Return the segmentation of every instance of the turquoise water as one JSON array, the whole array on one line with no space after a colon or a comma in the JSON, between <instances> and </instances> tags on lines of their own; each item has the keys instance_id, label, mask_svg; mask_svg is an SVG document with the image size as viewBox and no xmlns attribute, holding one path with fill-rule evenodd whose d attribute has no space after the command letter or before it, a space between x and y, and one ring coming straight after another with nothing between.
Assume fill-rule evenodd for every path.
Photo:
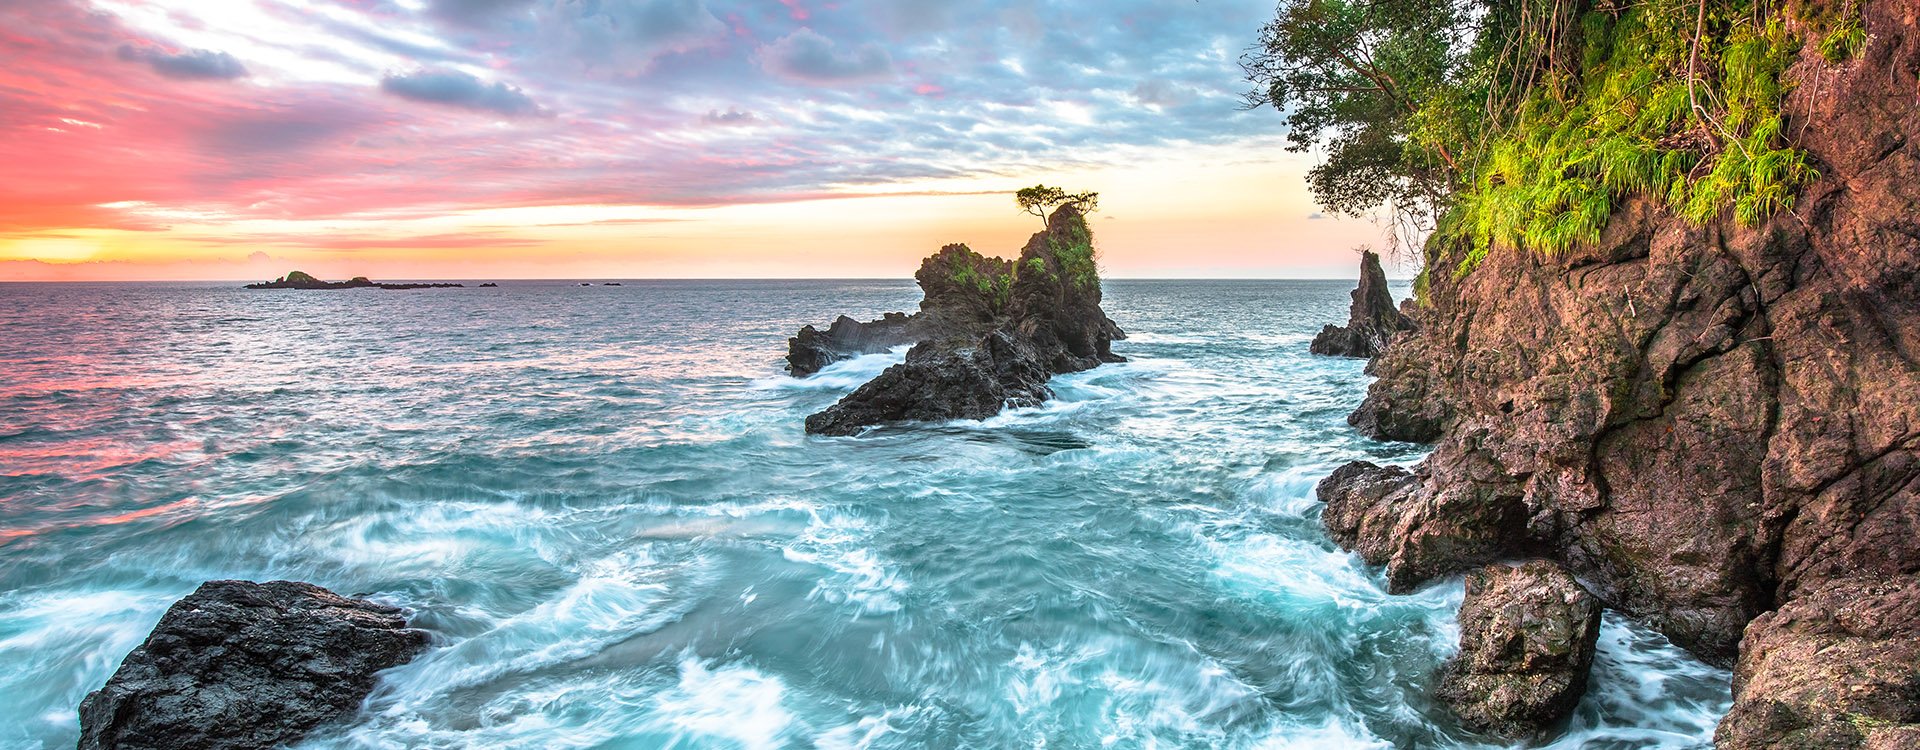
<instances>
[{"instance_id":1,"label":"turquoise water","mask_svg":"<svg viewBox=\"0 0 1920 750\"><path fill-rule=\"evenodd\" d=\"M890 428L858 439L807 438L800 423L900 355L846 361L803 381L779 373L785 338L801 324L910 308L919 296L908 282L627 282L622 288L550 283L422 292L253 292L206 285L0 285L0 703L0 748L72 747L78 706L175 600L208 578L298 579L412 608L435 648L387 677L360 717L315 736L302 747L727 748L1228 748L1481 747L1425 698L1429 672L1453 650L1458 581L1400 598L1320 532L1313 482L1344 460L1417 461L1419 448L1365 441L1343 423L1367 384L1359 362L1308 357L1310 334L1345 311L1345 282L1110 282L1106 308L1134 337L1116 348L1133 362L1055 379L1058 401L982 422ZM1728 700L1728 677L1610 614L1593 687L1559 748L1704 747Z\"/></svg>"}]
</instances>

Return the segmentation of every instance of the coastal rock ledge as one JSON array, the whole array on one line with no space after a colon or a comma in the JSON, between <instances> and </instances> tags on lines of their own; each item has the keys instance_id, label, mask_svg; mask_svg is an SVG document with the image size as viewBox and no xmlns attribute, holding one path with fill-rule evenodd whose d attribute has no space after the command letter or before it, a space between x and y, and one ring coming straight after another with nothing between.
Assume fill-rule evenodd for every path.
<instances>
[{"instance_id":1,"label":"coastal rock ledge","mask_svg":"<svg viewBox=\"0 0 1920 750\"><path fill-rule=\"evenodd\" d=\"M1419 330L1395 340L1370 366L1378 378L1352 422L1376 438L1438 442L1422 465L1402 475L1360 465L1336 473L1320 487L1333 537L1386 567L1396 591L1502 559L1552 558L1578 577L1605 606L1648 625L1709 662L1735 666L1734 704L1715 737L1720 748L1920 748L1920 422L1920 158L1920 17L1912 3L1862 3L1863 41L1858 53L1838 63L1804 51L1787 71L1784 132L1818 169L1788 209L1749 227L1727 214L1696 224L1655 199L1632 194L1616 202L1600 236L1555 254L1437 238L1427 246L1429 286L1416 313ZM1787 18L1783 26L1815 50L1819 31Z\"/></svg>"},{"instance_id":2,"label":"coastal rock ledge","mask_svg":"<svg viewBox=\"0 0 1920 750\"><path fill-rule=\"evenodd\" d=\"M102 689L89 694L80 706L81 750L134 750L184 748L200 750L237 750L272 747L298 739L319 725L354 712L374 688L377 672L408 662L426 648L429 638L425 631L408 629L400 609L340 596L311 584L292 582L211 581L171 606L143 644L132 651Z\"/></svg>"},{"instance_id":3,"label":"coastal rock ledge","mask_svg":"<svg viewBox=\"0 0 1920 750\"><path fill-rule=\"evenodd\" d=\"M1111 343L1126 336L1101 309L1101 283L1094 263L1092 234L1079 207L1069 204L1053 212L1044 231L1033 235L1017 261L985 257L962 245L950 245L924 261L915 278L924 292L919 312L911 316L895 313L865 324L843 316L824 333L809 325L789 341L788 371L796 376L808 375L839 359L913 343L903 363L892 366L830 408L806 418L807 433L849 437L869 427L891 422L984 419L1007 407L1037 405L1053 396L1046 382L1055 374L1077 372L1125 359L1111 352Z\"/></svg>"}]
</instances>

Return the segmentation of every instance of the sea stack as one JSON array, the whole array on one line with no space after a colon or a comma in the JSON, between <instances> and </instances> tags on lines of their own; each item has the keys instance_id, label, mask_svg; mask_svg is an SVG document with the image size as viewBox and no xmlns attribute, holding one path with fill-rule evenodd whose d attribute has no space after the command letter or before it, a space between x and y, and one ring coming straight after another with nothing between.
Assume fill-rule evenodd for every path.
<instances>
[{"instance_id":1,"label":"sea stack","mask_svg":"<svg viewBox=\"0 0 1920 750\"><path fill-rule=\"evenodd\" d=\"M408 628L400 609L341 596L312 584L292 582L211 581L170 607L144 643L130 653L104 687L88 695L80 707L80 750L163 750L167 749L238 750L273 747L299 739L319 725L352 713L373 690L378 672L410 661L428 646L427 632Z\"/></svg>"},{"instance_id":2,"label":"sea stack","mask_svg":"<svg viewBox=\"0 0 1920 750\"><path fill-rule=\"evenodd\" d=\"M1370 250L1362 250L1358 287L1352 292L1349 319L1346 326L1326 325L1312 342L1309 351L1318 355L1371 359L1383 351L1395 337L1414 328L1413 320L1395 307L1378 254Z\"/></svg>"},{"instance_id":3,"label":"sea stack","mask_svg":"<svg viewBox=\"0 0 1920 750\"><path fill-rule=\"evenodd\" d=\"M1111 351L1111 342L1126 335L1100 308L1101 285L1093 255L1093 238L1080 208L1070 204L1053 211L1045 230L1033 236L1016 262L985 257L962 245L950 245L925 260L915 278L925 294L918 313L911 316L893 314L863 325L843 316L825 334L810 326L789 342L789 371L797 375L812 372L836 359L913 343L904 363L891 367L829 409L807 418L808 433L845 436L885 422L986 418L1010 405L1033 405L1052 397L1046 383L1052 375L1086 370L1104 363L1125 361Z\"/></svg>"}]
</instances>

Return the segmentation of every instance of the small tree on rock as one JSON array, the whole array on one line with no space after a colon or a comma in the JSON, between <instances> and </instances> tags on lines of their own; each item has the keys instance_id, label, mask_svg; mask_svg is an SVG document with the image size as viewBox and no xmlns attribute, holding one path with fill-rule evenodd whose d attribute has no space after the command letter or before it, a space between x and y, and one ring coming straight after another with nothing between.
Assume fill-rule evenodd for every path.
<instances>
[{"instance_id":1,"label":"small tree on rock","mask_svg":"<svg viewBox=\"0 0 1920 750\"><path fill-rule=\"evenodd\" d=\"M1025 212L1039 217L1044 224L1048 215L1055 207L1067 204L1073 204L1083 212L1090 212L1097 210L1099 193L1095 192L1068 193L1060 188L1043 185L1037 185L1016 191L1016 203Z\"/></svg>"}]
</instances>

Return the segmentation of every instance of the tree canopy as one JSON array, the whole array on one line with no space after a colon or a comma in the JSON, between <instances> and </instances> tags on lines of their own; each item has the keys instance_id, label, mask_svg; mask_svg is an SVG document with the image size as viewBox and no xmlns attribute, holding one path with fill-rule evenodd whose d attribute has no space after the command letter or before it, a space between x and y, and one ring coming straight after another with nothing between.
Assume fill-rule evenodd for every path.
<instances>
[{"instance_id":1,"label":"tree canopy","mask_svg":"<svg viewBox=\"0 0 1920 750\"><path fill-rule=\"evenodd\" d=\"M1059 205L1074 204L1083 212L1097 211L1099 194L1094 192L1069 193L1060 188L1044 185L1035 186L1018 190L1015 196L1016 203L1024 212L1040 217L1043 223L1051 210Z\"/></svg>"},{"instance_id":2,"label":"tree canopy","mask_svg":"<svg viewBox=\"0 0 1920 750\"><path fill-rule=\"evenodd\" d=\"M1595 241L1618 200L1628 193L1648 194L1701 223L1728 211L1739 223L1752 224L1791 206L1795 192L1813 174L1805 156L1786 141L1781 101L1792 85L1783 79L1806 33L1827 35L1813 48L1830 60L1860 49L1858 5L1799 0L1283 0L1242 63L1249 81L1248 107L1272 107L1285 119L1289 150L1325 154L1307 177L1316 201L1331 211L1359 216L1387 206L1398 220L1472 246L1463 273L1496 242L1554 253L1576 242Z\"/></svg>"}]
</instances>

